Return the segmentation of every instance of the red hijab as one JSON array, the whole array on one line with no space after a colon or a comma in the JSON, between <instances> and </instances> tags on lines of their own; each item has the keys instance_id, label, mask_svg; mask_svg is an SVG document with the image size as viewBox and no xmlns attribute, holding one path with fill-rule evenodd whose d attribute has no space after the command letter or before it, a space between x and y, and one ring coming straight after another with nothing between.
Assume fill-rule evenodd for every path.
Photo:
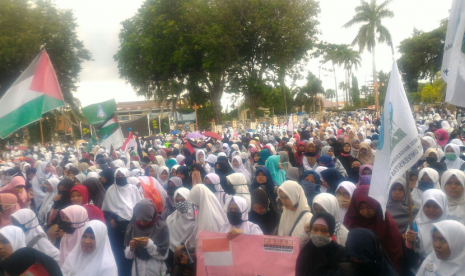
<instances>
[{"instance_id":1,"label":"red hijab","mask_svg":"<svg viewBox=\"0 0 465 276\"><path fill-rule=\"evenodd\" d=\"M304 155L303 155L305 151L306 147L305 143L300 141L298 142L297 143L297 149L294 155L296 160L297 166L300 167L303 165L303 160L302 160ZM304 150L303 151L299 151L299 146L304 146Z\"/></svg>"},{"instance_id":2,"label":"red hijab","mask_svg":"<svg viewBox=\"0 0 465 276\"><path fill-rule=\"evenodd\" d=\"M402 243L402 238L395 222L389 213L386 211L384 220L381 207L376 200L368 196L370 185L363 185L356 188L349 206L344 220L344 224L348 229L349 231L355 228L362 228L371 230L378 236L383 247L398 272L401 273L401 261L403 256ZM358 209L361 202L365 202L375 210L375 215L371 218L366 218L361 215Z\"/></svg>"},{"instance_id":3,"label":"red hijab","mask_svg":"<svg viewBox=\"0 0 465 276\"><path fill-rule=\"evenodd\" d=\"M76 185L71 189L70 193L71 195L73 191L75 191L79 192L82 198L82 202L81 206L85 208L87 210L88 214L89 221L92 220L99 220L105 223L104 215L102 211L96 206L91 204L89 204L89 193L87 188L83 185Z\"/></svg>"}]
</instances>

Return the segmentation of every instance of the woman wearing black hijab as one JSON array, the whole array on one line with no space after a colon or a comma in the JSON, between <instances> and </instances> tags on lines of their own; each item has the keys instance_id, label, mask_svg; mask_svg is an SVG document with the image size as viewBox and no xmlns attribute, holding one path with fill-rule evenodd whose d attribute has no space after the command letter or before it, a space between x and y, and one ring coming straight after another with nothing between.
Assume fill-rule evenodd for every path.
<instances>
[{"instance_id":1,"label":"woman wearing black hijab","mask_svg":"<svg viewBox=\"0 0 465 276\"><path fill-rule=\"evenodd\" d=\"M286 151L288 153L289 157L289 162L291 163L292 167L298 167L298 165L295 158L295 154L294 153L289 145L284 145L283 147L283 151Z\"/></svg>"},{"instance_id":2,"label":"woman wearing black hijab","mask_svg":"<svg viewBox=\"0 0 465 276\"><path fill-rule=\"evenodd\" d=\"M105 197L106 191L103 186L99 181L97 178L92 177L87 179L81 184L83 185L88 189L89 195L89 200L92 200L93 205L94 205L101 209Z\"/></svg>"},{"instance_id":3,"label":"woman wearing black hijab","mask_svg":"<svg viewBox=\"0 0 465 276\"><path fill-rule=\"evenodd\" d=\"M333 168L329 168L325 170L320 172L320 175L323 177L321 186L327 189L325 193L329 193L335 196L335 192L339 184L344 181L344 179L341 173L337 170ZM322 190L321 188L320 186L320 190Z\"/></svg>"},{"instance_id":4,"label":"woman wearing black hijab","mask_svg":"<svg viewBox=\"0 0 465 276\"><path fill-rule=\"evenodd\" d=\"M258 225L263 232L264 235L274 235L276 227L279 225L280 217L281 215L277 208L275 201L270 198L266 190L261 188L257 188L251 193L251 197L252 209L249 213L249 221L254 223Z\"/></svg>"},{"instance_id":5,"label":"woman wearing black hijab","mask_svg":"<svg viewBox=\"0 0 465 276\"><path fill-rule=\"evenodd\" d=\"M99 173L100 177L99 181L103 186L105 190L109 190L108 189L114 182L114 171L109 168L105 168Z\"/></svg>"},{"instance_id":6,"label":"woman wearing black hijab","mask_svg":"<svg viewBox=\"0 0 465 276\"><path fill-rule=\"evenodd\" d=\"M326 212L319 212L312 216L310 223L310 239L301 250L297 259L296 268L296 276L329 275L337 275L339 268L339 263L346 262L346 251L344 247L340 245L332 239L335 229L335 220L333 216Z\"/></svg>"},{"instance_id":7,"label":"woman wearing black hijab","mask_svg":"<svg viewBox=\"0 0 465 276\"><path fill-rule=\"evenodd\" d=\"M192 189L192 183L190 175L189 170L186 166L179 166L176 171L176 175L180 178L182 179L182 186L190 190Z\"/></svg>"},{"instance_id":8,"label":"woman wearing black hijab","mask_svg":"<svg viewBox=\"0 0 465 276\"><path fill-rule=\"evenodd\" d=\"M224 156L219 156L215 165L215 172L220 178L220 183L223 189L227 194L231 195L235 193L234 187L232 185L228 185L228 182L226 177L235 172L230 165L228 159Z\"/></svg>"},{"instance_id":9,"label":"woman wearing black hijab","mask_svg":"<svg viewBox=\"0 0 465 276\"><path fill-rule=\"evenodd\" d=\"M350 154L351 152L351 144L347 142L343 144L342 151L339 155L336 155L338 160L339 160L349 176L351 173L351 166L353 162L353 161L358 160Z\"/></svg>"},{"instance_id":10,"label":"woman wearing black hijab","mask_svg":"<svg viewBox=\"0 0 465 276\"><path fill-rule=\"evenodd\" d=\"M390 261L386 253L383 249L379 240L376 234L370 230L361 228L355 228L349 232L346 244L347 253L350 259L352 274L346 274L349 275L380 276L394 276L398 275L394 267Z\"/></svg>"},{"instance_id":11,"label":"woman wearing black hijab","mask_svg":"<svg viewBox=\"0 0 465 276\"><path fill-rule=\"evenodd\" d=\"M63 275L59 266L55 260L49 256L35 249L27 247L25 247L17 250L6 259L0 263L0 267L1 275L6 275L5 272L12 276L18 276L23 275L32 266L38 264L44 268L46 272L50 276L61 276Z\"/></svg>"},{"instance_id":12,"label":"woman wearing black hijab","mask_svg":"<svg viewBox=\"0 0 465 276\"><path fill-rule=\"evenodd\" d=\"M343 152L342 145L335 139L337 138L331 138L327 139L328 144L334 149L334 156L337 157Z\"/></svg>"}]
</instances>

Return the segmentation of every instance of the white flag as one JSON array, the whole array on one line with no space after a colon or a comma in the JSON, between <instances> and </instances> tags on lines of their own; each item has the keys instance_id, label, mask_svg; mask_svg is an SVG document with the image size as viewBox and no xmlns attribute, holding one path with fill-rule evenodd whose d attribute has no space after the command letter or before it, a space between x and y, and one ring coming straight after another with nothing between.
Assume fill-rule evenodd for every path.
<instances>
[{"instance_id":1,"label":"white flag","mask_svg":"<svg viewBox=\"0 0 465 276\"><path fill-rule=\"evenodd\" d=\"M289 116L289 118L287 128L287 130L291 132L292 136L293 134L294 129L293 122L293 117L291 113Z\"/></svg>"},{"instance_id":2,"label":"white flag","mask_svg":"<svg viewBox=\"0 0 465 276\"><path fill-rule=\"evenodd\" d=\"M446 102L459 106L465 107L465 53L464 37L465 29L465 5L463 0L454 0L452 4L445 41L445 46L441 74L443 78L447 83Z\"/></svg>"},{"instance_id":3,"label":"white flag","mask_svg":"<svg viewBox=\"0 0 465 276\"><path fill-rule=\"evenodd\" d=\"M401 79L395 59L393 59L393 63L382 115L382 122L376 154L370 187L369 196L378 201L385 215L387 201L389 197L389 191L392 183L401 177L405 177L405 172L409 169L419 160L423 153L423 151L416 127Z\"/></svg>"}]
</instances>

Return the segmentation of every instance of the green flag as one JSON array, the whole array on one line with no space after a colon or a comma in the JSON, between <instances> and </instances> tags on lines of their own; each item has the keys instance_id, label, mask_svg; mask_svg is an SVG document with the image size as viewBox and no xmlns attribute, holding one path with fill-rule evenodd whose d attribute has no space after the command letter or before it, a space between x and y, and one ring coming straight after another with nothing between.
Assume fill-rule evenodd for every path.
<instances>
[{"instance_id":1,"label":"green flag","mask_svg":"<svg viewBox=\"0 0 465 276\"><path fill-rule=\"evenodd\" d=\"M86 150L87 153L91 152L92 148L97 145L98 145L98 142L96 137L95 132L94 132L91 137L90 141L87 143Z\"/></svg>"},{"instance_id":2,"label":"green flag","mask_svg":"<svg viewBox=\"0 0 465 276\"><path fill-rule=\"evenodd\" d=\"M115 99L112 99L107 101L94 104L82 108L82 111L87 120L90 125L97 125L101 124L112 114L116 111L116 104Z\"/></svg>"}]
</instances>

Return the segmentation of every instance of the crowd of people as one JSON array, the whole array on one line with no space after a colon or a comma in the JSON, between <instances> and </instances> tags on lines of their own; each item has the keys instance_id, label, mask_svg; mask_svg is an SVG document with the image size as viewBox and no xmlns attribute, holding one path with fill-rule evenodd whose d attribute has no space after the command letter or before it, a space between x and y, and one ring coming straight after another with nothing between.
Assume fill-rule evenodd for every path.
<instances>
[{"instance_id":1,"label":"crowd of people","mask_svg":"<svg viewBox=\"0 0 465 276\"><path fill-rule=\"evenodd\" d=\"M84 148L60 144L36 145L26 151L4 150L0 167L0 275L20 275L33 266L39 266L50 275L109 275L127 276L196 275L196 250L199 231L226 233L229 240L244 235L274 235L300 238L300 251L295 266L295 275L465 275L465 193L465 148L461 138L462 126L450 111L429 108L414 115L424 151L423 158L408 171L408 178L398 178L391 187L385 214L377 201L368 196L379 134L379 120L363 112L325 116L322 123L309 118L290 131L263 125L257 133L241 130L225 129L220 139L210 138L188 139L182 135L162 136L153 140L135 138L136 146L133 150L111 152L97 146L87 152ZM412 200L412 213L408 204L409 193Z\"/></svg>"}]
</instances>

